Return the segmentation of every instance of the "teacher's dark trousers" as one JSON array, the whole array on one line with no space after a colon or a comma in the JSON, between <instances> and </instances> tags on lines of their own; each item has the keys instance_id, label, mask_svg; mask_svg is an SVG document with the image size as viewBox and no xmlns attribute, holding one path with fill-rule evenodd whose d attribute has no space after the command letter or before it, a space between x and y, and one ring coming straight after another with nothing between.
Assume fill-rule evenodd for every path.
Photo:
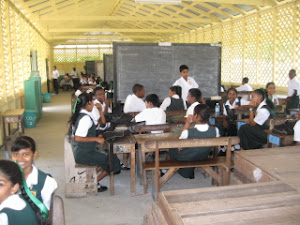
<instances>
[{"instance_id":1,"label":"teacher's dark trousers","mask_svg":"<svg viewBox=\"0 0 300 225\"><path fill-rule=\"evenodd\" d=\"M57 79L53 79L53 85L55 93L58 94L59 90L59 86L58 81Z\"/></svg>"}]
</instances>

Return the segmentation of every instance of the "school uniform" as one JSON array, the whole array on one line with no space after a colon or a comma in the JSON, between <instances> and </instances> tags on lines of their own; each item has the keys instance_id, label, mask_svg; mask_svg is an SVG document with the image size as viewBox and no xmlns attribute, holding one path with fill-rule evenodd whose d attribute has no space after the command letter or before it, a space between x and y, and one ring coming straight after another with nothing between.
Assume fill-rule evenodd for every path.
<instances>
[{"instance_id":1,"label":"school uniform","mask_svg":"<svg viewBox=\"0 0 300 225\"><path fill-rule=\"evenodd\" d=\"M233 103L234 104L230 104L230 102L228 99L226 102L223 106L223 115L229 116L228 115L229 110L232 110L236 108L237 107L245 105L249 105L250 102L241 98L236 98Z\"/></svg>"},{"instance_id":2,"label":"school uniform","mask_svg":"<svg viewBox=\"0 0 300 225\"><path fill-rule=\"evenodd\" d=\"M295 125L293 129L294 129L294 141L299 142L300 142L300 121L298 121Z\"/></svg>"},{"instance_id":3,"label":"school uniform","mask_svg":"<svg viewBox=\"0 0 300 225\"><path fill-rule=\"evenodd\" d=\"M124 106L124 110L123 108L124 113L135 112L141 112L145 109L146 109L145 103L142 99L138 97L134 94L130 94L132 95L128 95L125 101Z\"/></svg>"},{"instance_id":4,"label":"school uniform","mask_svg":"<svg viewBox=\"0 0 300 225\"><path fill-rule=\"evenodd\" d=\"M288 86L288 97L292 97L296 89L297 91L297 95L292 98L291 99L291 100L287 102L286 107L286 112L289 113L289 109L296 108L300 107L299 106L300 87L300 84L297 77L295 76L294 78L289 80L287 84Z\"/></svg>"},{"instance_id":5,"label":"school uniform","mask_svg":"<svg viewBox=\"0 0 300 225\"><path fill-rule=\"evenodd\" d=\"M169 151L170 157L173 160L186 161L194 161L203 160L207 159L212 150L212 147L196 147L192 148L185 148L180 151L177 149L172 149ZM196 124L194 128L186 130L184 130L179 138L180 139L193 139L210 138L219 137L219 133L218 128L210 126L207 124ZM186 178L193 178L194 176L194 168L182 168L178 170L178 171L180 175Z\"/></svg>"},{"instance_id":6,"label":"school uniform","mask_svg":"<svg viewBox=\"0 0 300 225\"><path fill-rule=\"evenodd\" d=\"M267 134L263 131L268 128L266 124L266 122L269 118L273 118L274 114L274 112L268 105L267 107L266 101L262 101L264 102L261 102L256 111L256 115L253 121L257 124L254 126L249 125L251 124L246 124L240 127L239 132L238 130L238 135L240 138L240 145L244 150L253 149L258 149L262 147L262 145L267 143Z\"/></svg>"},{"instance_id":7,"label":"school uniform","mask_svg":"<svg viewBox=\"0 0 300 225\"><path fill-rule=\"evenodd\" d=\"M187 101L188 91L192 88L198 88L199 86L193 78L188 76L186 81L183 77L182 77L175 81L176 82L172 85L175 86L180 86L182 89L182 98L184 101L185 102Z\"/></svg>"},{"instance_id":8,"label":"school uniform","mask_svg":"<svg viewBox=\"0 0 300 225\"><path fill-rule=\"evenodd\" d=\"M185 117L189 117L187 116L192 115L194 114L194 109L197 105L202 104L198 102L194 102L192 105L191 104L187 110Z\"/></svg>"},{"instance_id":9,"label":"school uniform","mask_svg":"<svg viewBox=\"0 0 300 225\"><path fill-rule=\"evenodd\" d=\"M165 111L180 110L185 110L184 103L182 99L176 94L171 97L169 97L165 98L160 107L161 109Z\"/></svg>"},{"instance_id":10,"label":"school uniform","mask_svg":"<svg viewBox=\"0 0 300 225\"><path fill-rule=\"evenodd\" d=\"M140 122L145 121L146 123L144 124L148 125L152 125L165 124L166 122L166 116L165 112L161 109L156 107L152 108L147 108L140 113L135 116L135 120L136 122ZM161 131L153 131L150 133L161 133Z\"/></svg>"},{"instance_id":11,"label":"school uniform","mask_svg":"<svg viewBox=\"0 0 300 225\"><path fill-rule=\"evenodd\" d=\"M43 171L39 170L33 165L32 166L32 171L28 176L26 180L27 185L31 191L33 195L34 195L46 206L49 211L51 203L51 199L53 192L58 188L57 183L54 178L53 178L48 174L44 173Z\"/></svg>"},{"instance_id":12,"label":"school uniform","mask_svg":"<svg viewBox=\"0 0 300 225\"><path fill-rule=\"evenodd\" d=\"M279 105L279 101L276 95L273 95L272 98L269 99L273 102L274 105Z\"/></svg>"},{"instance_id":13,"label":"school uniform","mask_svg":"<svg viewBox=\"0 0 300 225\"><path fill-rule=\"evenodd\" d=\"M101 105L103 113L105 109L105 105L106 106L104 102L102 104L99 100L95 99L94 101L94 105L95 104L91 113L92 115L92 117L96 126L96 130L100 130L103 131L107 129L108 127L109 129L110 123L106 123L105 126L98 124L98 122L100 118L100 113L97 107L96 106L97 102L98 103ZM108 108L108 113L110 109L110 113L111 112L110 108Z\"/></svg>"},{"instance_id":14,"label":"school uniform","mask_svg":"<svg viewBox=\"0 0 300 225\"><path fill-rule=\"evenodd\" d=\"M10 196L1 203L0 208L0 224L3 225L37 225L37 221L35 213L27 201L24 200L23 196L16 194Z\"/></svg>"},{"instance_id":15,"label":"school uniform","mask_svg":"<svg viewBox=\"0 0 300 225\"><path fill-rule=\"evenodd\" d=\"M53 70L52 74L53 86L56 94L58 94L59 90L59 85L58 81L59 75L59 71L57 70Z\"/></svg>"},{"instance_id":16,"label":"school uniform","mask_svg":"<svg viewBox=\"0 0 300 225\"><path fill-rule=\"evenodd\" d=\"M108 156L97 151L98 142L76 142L73 138L72 143L74 156L76 163L100 166L104 171L109 172L108 161ZM86 110L82 109L77 119L73 128L73 136L86 137L96 137L96 126L93 119L91 114ZM119 172L121 168L120 167L120 162L118 158L113 154L113 166L114 164L113 172Z\"/></svg>"},{"instance_id":17,"label":"school uniform","mask_svg":"<svg viewBox=\"0 0 300 225\"><path fill-rule=\"evenodd\" d=\"M253 88L247 83L246 83L241 86L236 88L236 89L238 92L245 91L253 91ZM248 100L248 95L240 95L244 100Z\"/></svg>"}]
</instances>

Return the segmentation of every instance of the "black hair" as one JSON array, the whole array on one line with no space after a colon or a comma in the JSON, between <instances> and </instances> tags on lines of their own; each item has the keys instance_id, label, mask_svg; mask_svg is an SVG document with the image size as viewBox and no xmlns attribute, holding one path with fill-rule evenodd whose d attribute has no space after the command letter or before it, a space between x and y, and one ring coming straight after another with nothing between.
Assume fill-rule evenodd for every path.
<instances>
[{"instance_id":1,"label":"black hair","mask_svg":"<svg viewBox=\"0 0 300 225\"><path fill-rule=\"evenodd\" d=\"M268 86L273 84L274 85L276 84L273 82L269 82L266 84L266 88L268 88Z\"/></svg>"},{"instance_id":2,"label":"black hair","mask_svg":"<svg viewBox=\"0 0 300 225\"><path fill-rule=\"evenodd\" d=\"M97 87L93 89L93 96L95 96L97 91L101 90L105 90L101 87Z\"/></svg>"},{"instance_id":3,"label":"black hair","mask_svg":"<svg viewBox=\"0 0 300 225\"><path fill-rule=\"evenodd\" d=\"M181 86L172 86L171 85L170 90L174 92L181 98L182 98L182 90Z\"/></svg>"},{"instance_id":4,"label":"black hair","mask_svg":"<svg viewBox=\"0 0 300 225\"><path fill-rule=\"evenodd\" d=\"M205 104L197 104L199 105L195 106L194 111L194 115L197 115L201 117L201 121L199 122L203 123L207 123L209 120L211 113L211 111L209 107Z\"/></svg>"},{"instance_id":5,"label":"black hair","mask_svg":"<svg viewBox=\"0 0 300 225\"><path fill-rule=\"evenodd\" d=\"M189 90L189 94L197 100L195 101L198 101L199 102L201 98L202 94L200 90L201 89L195 88L193 88Z\"/></svg>"},{"instance_id":6,"label":"black hair","mask_svg":"<svg viewBox=\"0 0 300 225\"><path fill-rule=\"evenodd\" d=\"M144 89L144 86L140 84L134 84L132 88L132 92L135 94L140 91Z\"/></svg>"},{"instance_id":7,"label":"black hair","mask_svg":"<svg viewBox=\"0 0 300 225\"><path fill-rule=\"evenodd\" d=\"M180 73L181 72L186 69L189 70L188 66L184 65L181 65L179 68Z\"/></svg>"},{"instance_id":8,"label":"black hair","mask_svg":"<svg viewBox=\"0 0 300 225\"><path fill-rule=\"evenodd\" d=\"M242 81L245 83L248 83L249 82L249 78L248 77L244 77Z\"/></svg>"},{"instance_id":9,"label":"black hair","mask_svg":"<svg viewBox=\"0 0 300 225\"><path fill-rule=\"evenodd\" d=\"M254 92L258 95L262 96L262 101L265 100L266 100L266 104L273 110L274 109L274 105L272 101L270 101L272 100L268 98L267 91L264 89L256 89Z\"/></svg>"},{"instance_id":10,"label":"black hair","mask_svg":"<svg viewBox=\"0 0 300 225\"><path fill-rule=\"evenodd\" d=\"M296 70L294 69L292 69L288 72L291 73L292 73L296 75Z\"/></svg>"},{"instance_id":11,"label":"black hair","mask_svg":"<svg viewBox=\"0 0 300 225\"><path fill-rule=\"evenodd\" d=\"M145 101L151 103L153 103L151 104L155 107L159 107L159 99L157 95L155 94L151 94L147 96L146 95Z\"/></svg>"},{"instance_id":12,"label":"black hair","mask_svg":"<svg viewBox=\"0 0 300 225\"><path fill-rule=\"evenodd\" d=\"M109 84L107 83L109 82L103 81L101 84L102 88L105 90L109 90L110 88Z\"/></svg>"},{"instance_id":13,"label":"black hair","mask_svg":"<svg viewBox=\"0 0 300 225\"><path fill-rule=\"evenodd\" d=\"M80 110L85 107L88 103L89 102L93 101L93 97L91 93L81 93L83 94L79 95L76 102L77 102L76 106L75 111L72 115L69 121L67 122L70 124L69 129L69 135L71 135L72 131L72 126L74 126L77 119L79 115Z\"/></svg>"},{"instance_id":14,"label":"black hair","mask_svg":"<svg viewBox=\"0 0 300 225\"><path fill-rule=\"evenodd\" d=\"M4 176L14 185L19 184L19 188L21 192L21 194L24 198L29 204L35 213L36 215L37 223L40 225L44 225L46 224L46 220L41 217L41 213L39 209L26 193L23 184L23 182L27 182L23 179L22 173L18 165L14 162L7 160L0 160L0 173Z\"/></svg>"},{"instance_id":15,"label":"black hair","mask_svg":"<svg viewBox=\"0 0 300 225\"><path fill-rule=\"evenodd\" d=\"M232 91L234 91L237 95L237 90L234 88L232 87L228 89L227 92L227 96L229 92Z\"/></svg>"},{"instance_id":16,"label":"black hair","mask_svg":"<svg viewBox=\"0 0 300 225\"><path fill-rule=\"evenodd\" d=\"M36 145L34 140L31 137L27 136L21 136L16 138L11 147L11 152L16 152L20 150L28 148L34 153L35 153L36 149Z\"/></svg>"}]
</instances>

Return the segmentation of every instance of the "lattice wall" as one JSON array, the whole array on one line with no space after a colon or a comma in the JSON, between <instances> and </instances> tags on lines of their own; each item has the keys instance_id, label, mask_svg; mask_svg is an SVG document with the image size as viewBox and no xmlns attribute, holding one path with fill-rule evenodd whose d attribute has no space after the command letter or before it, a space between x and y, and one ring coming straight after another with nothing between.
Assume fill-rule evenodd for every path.
<instances>
[{"instance_id":1,"label":"lattice wall","mask_svg":"<svg viewBox=\"0 0 300 225\"><path fill-rule=\"evenodd\" d=\"M9 101L22 95L24 91L24 81L28 79L31 71L30 54L30 50L37 50L38 54L38 67L43 84L47 81L46 72L45 59L50 57L50 48L48 44L40 35L20 12L7 0L0 0L0 19L1 17L0 26L0 105L2 105Z\"/></svg>"},{"instance_id":2,"label":"lattice wall","mask_svg":"<svg viewBox=\"0 0 300 225\"><path fill-rule=\"evenodd\" d=\"M270 81L274 81L278 87L286 87L288 79L288 71L294 67L300 75L300 0L290 3L257 13L217 25L210 28L204 28L197 31L175 36L170 39L164 41L177 42L188 42L185 40L195 40L199 43L213 43L222 42L222 64L221 79L223 84L240 84L242 77L249 77L250 84L257 86L263 86Z\"/></svg>"}]
</instances>

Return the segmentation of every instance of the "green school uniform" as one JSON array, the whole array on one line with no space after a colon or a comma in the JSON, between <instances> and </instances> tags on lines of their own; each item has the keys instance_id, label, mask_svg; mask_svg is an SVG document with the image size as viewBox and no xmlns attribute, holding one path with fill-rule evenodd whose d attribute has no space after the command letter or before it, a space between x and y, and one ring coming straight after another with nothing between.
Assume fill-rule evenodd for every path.
<instances>
[{"instance_id":1,"label":"green school uniform","mask_svg":"<svg viewBox=\"0 0 300 225\"><path fill-rule=\"evenodd\" d=\"M185 161L196 161L203 160L207 159L209 155L212 150L212 147L195 147L193 148L185 148L180 151L177 149L172 149L169 151L170 157L172 160ZM188 138L186 139L192 139L211 138L216 137L216 128L211 126L210 126L207 131L203 132L199 131L197 128L189 129L188 132ZM179 174L185 178L193 178L194 176L194 169L196 168L182 168L178 170Z\"/></svg>"},{"instance_id":2,"label":"green school uniform","mask_svg":"<svg viewBox=\"0 0 300 225\"><path fill-rule=\"evenodd\" d=\"M262 125L257 124L254 126L249 125L251 124L246 124L240 127L239 131L238 132L238 136L240 139L240 144L241 148L245 150L252 149L258 149L262 147L262 145L266 144L267 142L267 133L264 132L265 129L268 129L268 125L267 127L266 122ZM270 112L269 119L274 117L274 112L269 106L265 105L261 107L266 109Z\"/></svg>"},{"instance_id":3,"label":"green school uniform","mask_svg":"<svg viewBox=\"0 0 300 225\"><path fill-rule=\"evenodd\" d=\"M179 99L171 98L171 102L170 106L167 107L166 110L167 111L184 110L184 104L182 99ZM181 115L177 116L167 116L167 122L170 123L176 123L177 121L178 120L183 118L183 116L179 116Z\"/></svg>"},{"instance_id":4,"label":"green school uniform","mask_svg":"<svg viewBox=\"0 0 300 225\"><path fill-rule=\"evenodd\" d=\"M11 198L4 201L11 201L6 207L5 205L1 211L0 209L0 216L3 217L3 214L6 214L8 221L8 225L37 225L37 221L35 213L27 201L24 200L23 196L19 195L15 195L8 197ZM21 209L19 209L20 204L25 205L25 207Z\"/></svg>"},{"instance_id":5,"label":"green school uniform","mask_svg":"<svg viewBox=\"0 0 300 225\"><path fill-rule=\"evenodd\" d=\"M98 151L97 150L97 142L84 142L86 143L77 142L73 140L72 142L73 144L73 150L76 163L91 165L95 165L100 166L104 171L109 172L108 160L108 156L103 154ZM76 132L80 119L85 116L89 116L92 122L92 127L88 130L87 137L96 137L96 127L94 123L92 118L88 115L84 113L80 113L75 124L74 129L74 135ZM113 156L113 162L114 168L112 168L114 172L118 172L121 170L120 163L119 159L114 155Z\"/></svg>"}]
</instances>

